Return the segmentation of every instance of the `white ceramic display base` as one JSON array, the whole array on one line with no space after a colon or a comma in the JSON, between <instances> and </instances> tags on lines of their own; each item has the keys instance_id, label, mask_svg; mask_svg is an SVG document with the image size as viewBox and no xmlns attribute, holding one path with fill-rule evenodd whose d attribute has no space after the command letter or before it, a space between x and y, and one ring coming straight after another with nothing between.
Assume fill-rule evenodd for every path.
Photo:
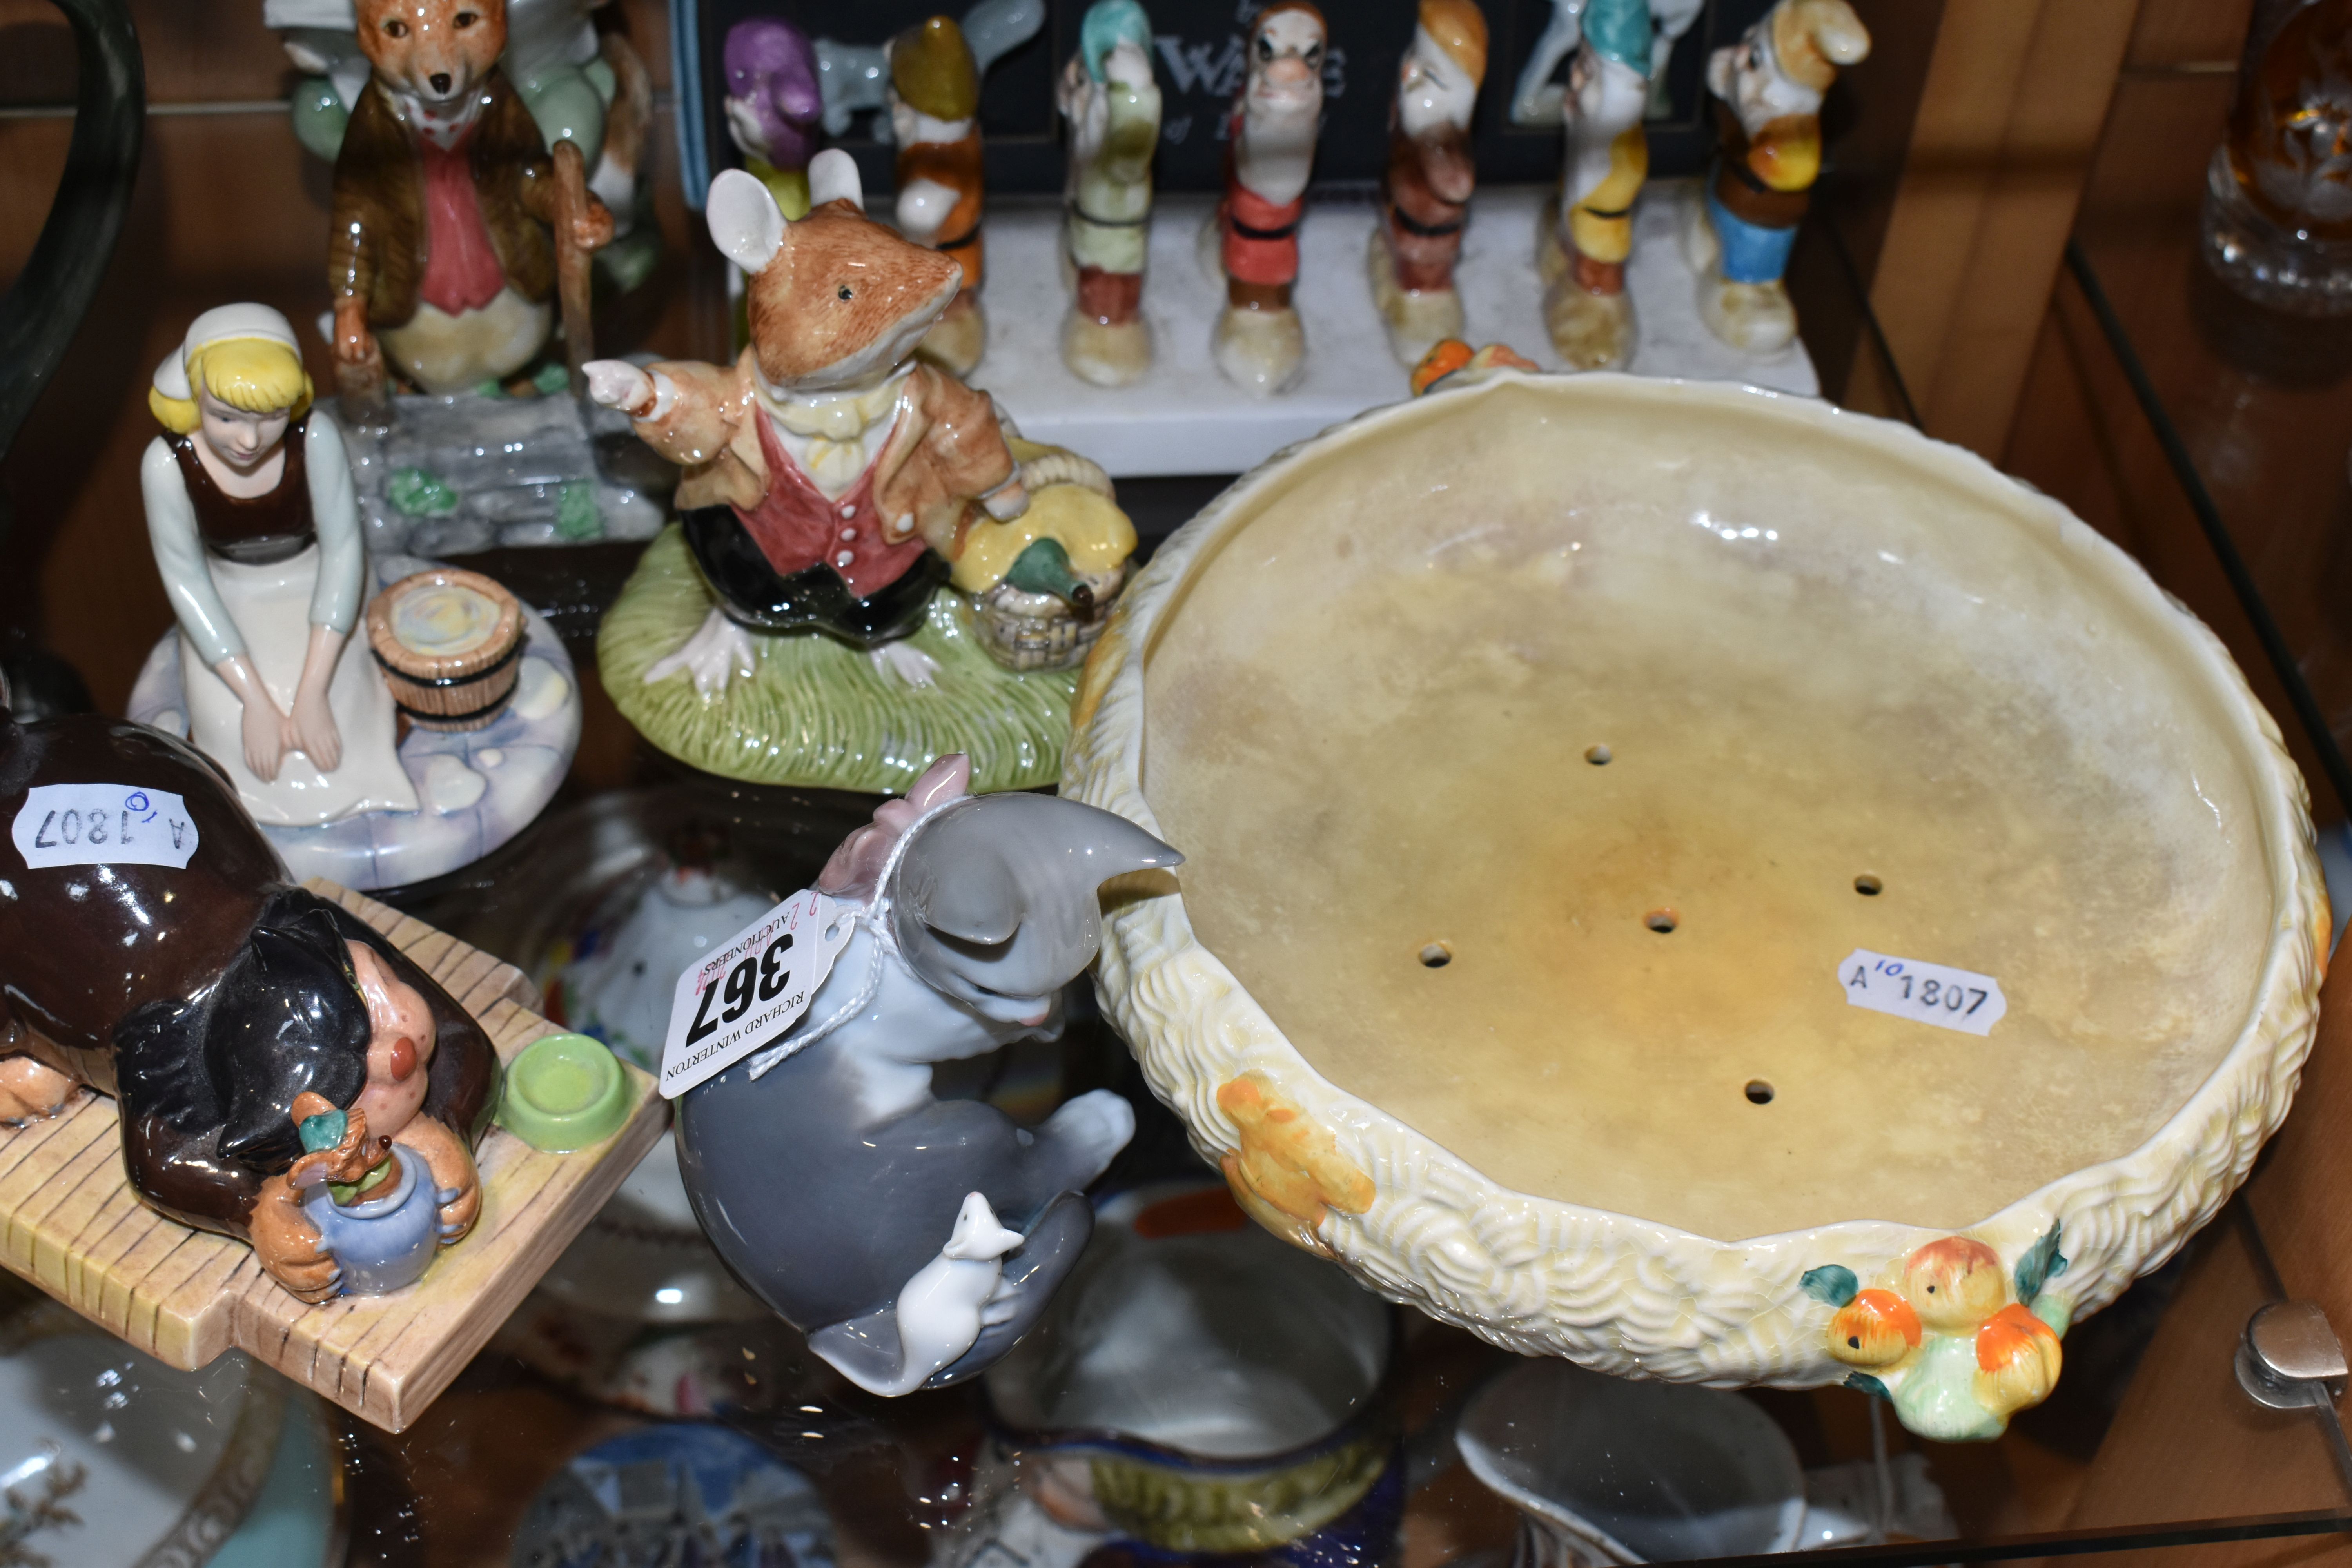
<instances>
[{"instance_id":1,"label":"white ceramic display base","mask_svg":"<svg viewBox=\"0 0 2352 1568\"><path fill-rule=\"evenodd\" d=\"M1242 473L1283 447L1366 410L1408 395L1408 369L1392 357L1370 293L1364 256L1376 215L1371 205L1311 205L1301 231L1302 268L1295 297L1307 334L1306 375L1292 393L1260 400L1227 383L1211 362L1211 333L1223 302L1223 287L1204 275L1194 248L1213 197L1170 193L1156 205L1143 307L1154 336L1154 366L1133 386L1105 390L1081 381L1060 359L1061 325L1068 304L1059 258L1061 205L1000 198L988 214L988 351L968 381L997 396L1029 438L1072 447L1118 477ZM1801 342L1770 359L1752 359L1715 339L1697 315L1697 280L1683 258L1677 237L1697 180L1654 181L1636 209L1634 251L1628 273L1639 334L1630 370L1649 376L1734 381L1812 396L1820 383ZM1503 342L1548 369L1564 369L1543 328L1535 240L1543 188L1482 189L1475 199L1457 276L1471 343Z\"/></svg>"},{"instance_id":2,"label":"white ceramic display base","mask_svg":"<svg viewBox=\"0 0 2352 1568\"><path fill-rule=\"evenodd\" d=\"M525 605L526 647L513 698L488 727L465 732L413 727L398 752L421 805L416 812L369 812L315 827L262 826L296 879L320 877L362 892L421 881L472 863L508 841L536 817L561 785L578 742L582 720L578 682L570 657L542 616ZM133 685L128 718L185 739L188 731L176 628L157 643ZM379 589L439 563L397 555L371 558ZM343 657L371 658L362 634L347 646Z\"/></svg>"}]
</instances>

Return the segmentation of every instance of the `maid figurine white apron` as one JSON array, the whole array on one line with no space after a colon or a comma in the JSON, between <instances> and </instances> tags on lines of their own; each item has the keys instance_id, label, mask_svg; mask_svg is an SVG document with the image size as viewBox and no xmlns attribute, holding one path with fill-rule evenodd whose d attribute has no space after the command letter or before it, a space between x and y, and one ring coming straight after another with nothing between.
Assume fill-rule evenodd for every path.
<instances>
[{"instance_id":1,"label":"maid figurine white apron","mask_svg":"<svg viewBox=\"0 0 2352 1568\"><path fill-rule=\"evenodd\" d=\"M262 825L309 827L363 812L417 810L416 794L397 756L395 705L367 648L349 642L369 578L355 497L340 434L323 414L291 419L281 440L283 470L274 489L250 498L229 494L205 459L203 429L156 438L142 460L142 489L157 563L181 626L181 661L192 741L226 770L250 814ZM299 749L285 752L274 779L263 780L247 765L242 737L243 701L216 670L226 659L243 655L281 712L290 712L316 626L342 637L327 689L328 707L341 738L341 756L330 773ZM257 338L295 348L290 325L268 307L240 304L206 312L155 375L158 394L183 403L194 396L186 366L202 350L236 338Z\"/></svg>"}]
</instances>

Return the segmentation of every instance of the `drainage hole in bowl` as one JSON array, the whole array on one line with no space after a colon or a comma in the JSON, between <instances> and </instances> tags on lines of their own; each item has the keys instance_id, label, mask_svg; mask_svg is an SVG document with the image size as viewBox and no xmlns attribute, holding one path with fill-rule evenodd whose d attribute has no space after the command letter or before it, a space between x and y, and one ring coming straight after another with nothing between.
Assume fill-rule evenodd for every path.
<instances>
[{"instance_id":1,"label":"drainage hole in bowl","mask_svg":"<svg viewBox=\"0 0 2352 1568\"><path fill-rule=\"evenodd\" d=\"M1750 1079L1746 1085L1744 1091L1748 1102L1759 1105L1769 1104L1775 1097L1773 1086L1764 1079Z\"/></svg>"},{"instance_id":2,"label":"drainage hole in bowl","mask_svg":"<svg viewBox=\"0 0 2352 1568\"><path fill-rule=\"evenodd\" d=\"M1855 877L1853 886L1856 892L1864 896L1874 897L1882 892L1884 884L1878 877L1867 873Z\"/></svg>"},{"instance_id":3,"label":"drainage hole in bowl","mask_svg":"<svg viewBox=\"0 0 2352 1568\"><path fill-rule=\"evenodd\" d=\"M1589 748L1584 753L1584 758L1589 763L1596 766L1606 765L1612 760L1612 752L1610 747L1605 744L1597 744Z\"/></svg>"},{"instance_id":4,"label":"drainage hole in bowl","mask_svg":"<svg viewBox=\"0 0 2352 1568\"><path fill-rule=\"evenodd\" d=\"M1423 966L1433 969L1444 967L1451 962L1453 955L1449 945L1442 942L1433 942L1423 946L1419 952L1419 961Z\"/></svg>"},{"instance_id":5,"label":"drainage hole in bowl","mask_svg":"<svg viewBox=\"0 0 2352 1568\"><path fill-rule=\"evenodd\" d=\"M1651 931L1662 934L1671 933L1677 928L1678 917L1672 909L1663 909L1652 911L1644 917L1644 923Z\"/></svg>"}]
</instances>

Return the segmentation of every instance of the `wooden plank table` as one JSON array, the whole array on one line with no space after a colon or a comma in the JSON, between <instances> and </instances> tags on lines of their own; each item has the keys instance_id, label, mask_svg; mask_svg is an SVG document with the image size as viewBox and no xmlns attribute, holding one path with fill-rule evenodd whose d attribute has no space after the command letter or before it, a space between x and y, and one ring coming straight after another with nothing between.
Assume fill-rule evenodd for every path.
<instances>
[{"instance_id":1,"label":"wooden plank table","mask_svg":"<svg viewBox=\"0 0 2352 1568\"><path fill-rule=\"evenodd\" d=\"M59 1117L18 1129L0 1129L0 1263L150 1355L190 1370L235 1347L383 1429L402 1431L441 1393L615 1189L665 1128L668 1113L649 1076L624 1062L635 1106L623 1128L601 1144L570 1154L542 1153L495 1125L476 1150L484 1201L474 1233L441 1256L418 1285L384 1296L345 1296L316 1307L301 1302L262 1272L245 1243L178 1225L139 1202L121 1160L116 1101L85 1089ZM557 1027L530 1009L540 998L520 971L382 904L329 882L306 884L376 927L429 973L481 1024L503 1063Z\"/></svg>"}]
</instances>

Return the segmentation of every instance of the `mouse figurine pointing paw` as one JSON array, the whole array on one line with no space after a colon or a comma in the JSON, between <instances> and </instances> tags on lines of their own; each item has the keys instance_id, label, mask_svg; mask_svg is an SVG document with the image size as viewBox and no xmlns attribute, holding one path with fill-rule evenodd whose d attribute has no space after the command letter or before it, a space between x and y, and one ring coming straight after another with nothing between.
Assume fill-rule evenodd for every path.
<instances>
[{"instance_id":1,"label":"mouse figurine pointing paw","mask_svg":"<svg viewBox=\"0 0 2352 1568\"><path fill-rule=\"evenodd\" d=\"M915 354L964 283L955 257L912 243L866 216L855 163L835 149L811 160L808 216L788 222L765 185L740 170L715 178L705 206L712 240L746 274L749 346L733 365L598 361L586 366L591 396L630 416L637 437L682 468L679 534L656 541L599 634L606 685L650 740L697 765L761 782L902 789L929 761L957 744L994 757L1059 757L1075 668L1100 631L1136 540L1099 468L1072 453L1020 441L991 398ZM791 733L749 730L783 703L796 713ZM989 723L1030 725L992 748L973 739ZM1045 775L983 773L991 789L1048 782ZM795 749L823 730L824 742L794 773Z\"/></svg>"},{"instance_id":2,"label":"mouse figurine pointing paw","mask_svg":"<svg viewBox=\"0 0 2352 1568\"><path fill-rule=\"evenodd\" d=\"M1028 500L990 399L912 355L924 335L956 297L963 277L953 258L910 244L865 216L856 166L836 149L812 160L810 216L787 223L764 184L735 170L714 179L705 209L714 241L748 275L751 345L732 367L666 361L645 370L620 361L588 365L591 396L631 416L638 437L687 470L677 495L688 545L719 604L674 658L700 688L723 689L730 668L750 672L752 648L746 629L782 633L813 626L872 649L911 632L960 550L971 509L1003 521L1024 512Z\"/></svg>"}]
</instances>

